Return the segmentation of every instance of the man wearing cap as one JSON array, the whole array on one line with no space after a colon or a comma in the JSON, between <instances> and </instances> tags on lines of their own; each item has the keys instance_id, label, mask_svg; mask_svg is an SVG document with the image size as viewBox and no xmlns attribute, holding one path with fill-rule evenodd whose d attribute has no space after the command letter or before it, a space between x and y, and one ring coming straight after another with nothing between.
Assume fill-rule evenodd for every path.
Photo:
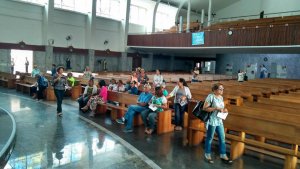
<instances>
[{"instance_id":1,"label":"man wearing cap","mask_svg":"<svg viewBox=\"0 0 300 169\"><path fill-rule=\"evenodd\" d=\"M37 65L34 65L31 75L33 77L34 77L39 74L40 74L40 71L37 67Z\"/></svg>"},{"instance_id":2,"label":"man wearing cap","mask_svg":"<svg viewBox=\"0 0 300 169\"><path fill-rule=\"evenodd\" d=\"M136 114L140 113L148 108L148 103L152 97L152 95L150 91L151 90L151 86L149 84L145 84L147 85L144 85L144 92L142 92L138 98L137 103L137 105L131 105L128 107L128 111L126 112L125 116L120 119L115 120L120 124L125 124L126 121L126 126L124 130L122 130L126 133L134 132L133 131L133 119Z\"/></svg>"}]
</instances>

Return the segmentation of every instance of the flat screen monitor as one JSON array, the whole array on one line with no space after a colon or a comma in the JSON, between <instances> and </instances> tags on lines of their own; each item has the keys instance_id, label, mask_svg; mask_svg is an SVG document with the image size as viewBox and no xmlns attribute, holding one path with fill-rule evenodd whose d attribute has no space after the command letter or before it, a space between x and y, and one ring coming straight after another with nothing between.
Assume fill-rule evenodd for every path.
<instances>
[{"instance_id":1,"label":"flat screen monitor","mask_svg":"<svg viewBox=\"0 0 300 169\"><path fill-rule=\"evenodd\" d=\"M192 45L204 45L204 32L198 32L196 33L192 33Z\"/></svg>"}]
</instances>

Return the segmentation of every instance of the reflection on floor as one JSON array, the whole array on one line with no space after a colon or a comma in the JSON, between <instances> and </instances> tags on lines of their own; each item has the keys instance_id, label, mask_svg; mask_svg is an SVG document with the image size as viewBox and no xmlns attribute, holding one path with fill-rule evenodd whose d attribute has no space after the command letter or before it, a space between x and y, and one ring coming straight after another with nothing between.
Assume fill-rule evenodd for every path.
<instances>
[{"instance_id":1,"label":"reflection on floor","mask_svg":"<svg viewBox=\"0 0 300 169\"><path fill-rule=\"evenodd\" d=\"M64 114L62 118L57 118L55 114L55 102L37 102L22 94L17 93L12 90L4 90L0 87L0 107L3 107L13 113L17 122L17 140L15 149L5 169L34 168L112 168L153 168L152 161L162 168L204 168L213 169L217 168L248 169L263 169L267 168L278 169L283 167L283 160L272 158L247 151L247 155L235 161L234 164L229 166L221 163L218 157L217 147L212 148L217 151L214 152L215 164L207 164L203 159L203 145L192 147L185 145L186 132L174 132L158 136L159 135L146 136L143 132L143 127L135 128L134 133L126 134L121 131L122 127L109 119L108 115L95 116L96 118L88 118L86 114L79 113L76 102L71 100L64 100L63 110ZM137 150L133 150L130 146L134 146ZM118 139L119 136L122 140Z\"/></svg>"}]
</instances>

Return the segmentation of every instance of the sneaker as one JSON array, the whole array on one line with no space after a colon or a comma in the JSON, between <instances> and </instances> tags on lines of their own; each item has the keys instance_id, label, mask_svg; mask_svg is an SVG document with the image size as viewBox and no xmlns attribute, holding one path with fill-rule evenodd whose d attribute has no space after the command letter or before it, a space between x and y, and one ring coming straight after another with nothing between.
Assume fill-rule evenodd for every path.
<instances>
[{"instance_id":1,"label":"sneaker","mask_svg":"<svg viewBox=\"0 0 300 169\"><path fill-rule=\"evenodd\" d=\"M220 155L220 157L223 163L228 164L232 164L233 162L233 161L229 159L226 155Z\"/></svg>"},{"instance_id":2,"label":"sneaker","mask_svg":"<svg viewBox=\"0 0 300 169\"><path fill-rule=\"evenodd\" d=\"M62 112L57 112L57 116L60 117L62 117L63 113L62 115Z\"/></svg>"},{"instance_id":3,"label":"sneaker","mask_svg":"<svg viewBox=\"0 0 300 169\"><path fill-rule=\"evenodd\" d=\"M211 164L215 163L214 162L212 159L210 154L208 155L209 154L205 154L204 157L205 157L205 161L206 161Z\"/></svg>"},{"instance_id":4,"label":"sneaker","mask_svg":"<svg viewBox=\"0 0 300 169\"><path fill-rule=\"evenodd\" d=\"M125 133L132 133L133 131L133 129L126 129L126 128L122 131Z\"/></svg>"},{"instance_id":5,"label":"sneaker","mask_svg":"<svg viewBox=\"0 0 300 169\"><path fill-rule=\"evenodd\" d=\"M125 118L123 117L119 119L116 119L116 122L120 124L125 124Z\"/></svg>"}]
</instances>

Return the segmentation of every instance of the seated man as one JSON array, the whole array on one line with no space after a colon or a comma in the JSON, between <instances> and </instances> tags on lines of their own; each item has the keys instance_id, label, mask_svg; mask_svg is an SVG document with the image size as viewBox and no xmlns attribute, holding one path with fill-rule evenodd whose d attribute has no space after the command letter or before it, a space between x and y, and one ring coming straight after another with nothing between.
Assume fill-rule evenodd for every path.
<instances>
[{"instance_id":1,"label":"seated man","mask_svg":"<svg viewBox=\"0 0 300 169\"><path fill-rule=\"evenodd\" d=\"M137 82L135 81L134 81L130 83L130 89L128 91L129 94L138 95L138 88L136 86Z\"/></svg>"},{"instance_id":2,"label":"seated man","mask_svg":"<svg viewBox=\"0 0 300 169\"><path fill-rule=\"evenodd\" d=\"M80 109L86 105L91 96L97 94L98 90L96 84L95 86L94 81L92 77L88 82L88 84L85 88L84 92L82 96L78 98L79 107Z\"/></svg>"},{"instance_id":3,"label":"seated man","mask_svg":"<svg viewBox=\"0 0 300 169\"><path fill-rule=\"evenodd\" d=\"M137 105L131 105L128 107L128 111L126 112L125 116L120 119L115 120L120 124L125 124L126 121L126 127L124 130L125 133L133 132L133 126L132 128L133 119L136 114L148 109L148 104L150 100L152 97L152 95L150 91L151 90L151 86L149 84L145 84L147 85L144 85L144 92L142 92L138 98Z\"/></svg>"}]
</instances>

